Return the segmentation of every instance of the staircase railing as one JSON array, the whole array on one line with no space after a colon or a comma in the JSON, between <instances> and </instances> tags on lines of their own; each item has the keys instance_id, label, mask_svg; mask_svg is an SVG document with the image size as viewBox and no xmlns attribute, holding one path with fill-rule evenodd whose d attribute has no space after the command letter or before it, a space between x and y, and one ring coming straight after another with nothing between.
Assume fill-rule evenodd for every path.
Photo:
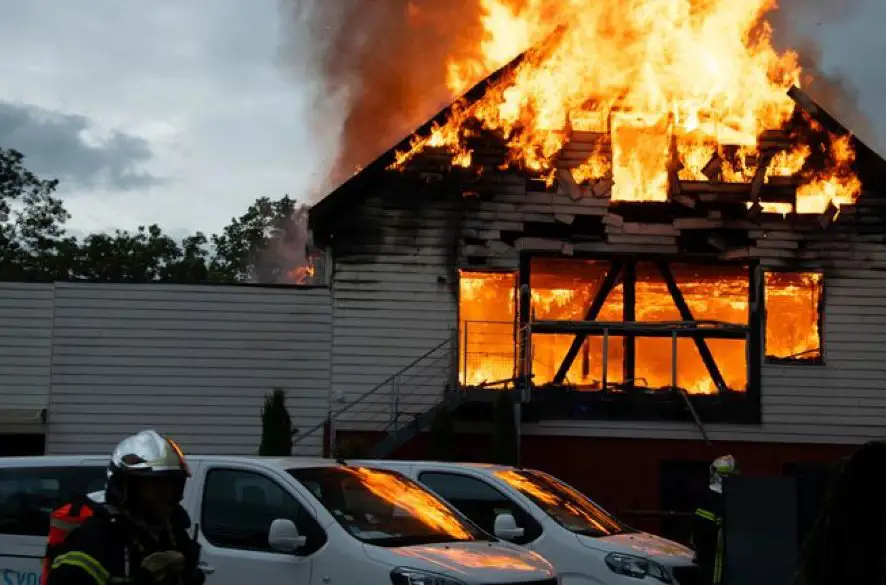
<instances>
[{"instance_id":1,"label":"staircase railing","mask_svg":"<svg viewBox=\"0 0 886 585\"><path fill-rule=\"evenodd\" d=\"M371 456L380 458L385 456L416 434L443 405L451 404L458 399L458 367L457 334L453 332L450 336L375 386L338 408L331 405L326 420L297 435L293 441L293 453L299 455L304 454L307 440L322 433L328 428L329 451L334 457L337 453L336 431L345 416L362 431L382 432L386 435L371 450Z\"/></svg>"}]
</instances>

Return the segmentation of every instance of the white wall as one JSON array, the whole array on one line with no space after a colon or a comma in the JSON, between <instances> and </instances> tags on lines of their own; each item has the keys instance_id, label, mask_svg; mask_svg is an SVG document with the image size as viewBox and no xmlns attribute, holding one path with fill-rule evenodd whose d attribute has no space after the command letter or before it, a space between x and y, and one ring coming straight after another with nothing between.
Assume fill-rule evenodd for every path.
<instances>
[{"instance_id":1,"label":"white wall","mask_svg":"<svg viewBox=\"0 0 886 585\"><path fill-rule=\"evenodd\" d=\"M122 437L147 427L172 435L191 453L256 454L260 439L260 413L265 395L277 388L284 389L294 426L303 431L323 421L328 407L331 343L331 300L328 289L239 286L189 286L150 284L64 284L28 285L4 283L0 289L0 343L4 344L0 362L0 416L10 417L13 408L48 408L47 453L107 453ZM298 453L317 455L321 452L322 432L300 444ZM42 431L42 426L1 423L2 432Z\"/></svg>"}]
</instances>

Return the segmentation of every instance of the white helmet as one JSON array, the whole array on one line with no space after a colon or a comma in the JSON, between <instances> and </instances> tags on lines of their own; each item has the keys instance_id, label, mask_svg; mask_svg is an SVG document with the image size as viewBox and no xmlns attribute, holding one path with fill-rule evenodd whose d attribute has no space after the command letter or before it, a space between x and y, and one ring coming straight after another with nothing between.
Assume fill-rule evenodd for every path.
<instances>
[{"instance_id":1,"label":"white helmet","mask_svg":"<svg viewBox=\"0 0 886 585\"><path fill-rule=\"evenodd\" d=\"M734 457L730 454L716 458L710 466L710 489L718 493L722 492L723 480L726 477L738 474L738 467Z\"/></svg>"},{"instance_id":2,"label":"white helmet","mask_svg":"<svg viewBox=\"0 0 886 585\"><path fill-rule=\"evenodd\" d=\"M119 503L126 501L128 494L127 483L130 478L168 476L180 481L179 499L183 493L185 481L192 475L183 453L177 444L171 439L163 437L153 430L144 430L121 441L113 451L107 472L107 495Z\"/></svg>"}]
</instances>

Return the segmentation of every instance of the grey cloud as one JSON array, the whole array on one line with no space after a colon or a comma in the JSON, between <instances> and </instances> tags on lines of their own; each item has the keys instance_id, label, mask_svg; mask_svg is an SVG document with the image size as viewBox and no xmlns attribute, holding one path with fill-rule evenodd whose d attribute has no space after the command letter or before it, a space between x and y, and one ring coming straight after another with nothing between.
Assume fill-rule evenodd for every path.
<instances>
[{"instance_id":1,"label":"grey cloud","mask_svg":"<svg viewBox=\"0 0 886 585\"><path fill-rule=\"evenodd\" d=\"M25 154L28 168L41 175L58 179L64 184L80 187L92 187L107 185L122 190L141 188L162 182L159 178L139 169L140 165L151 160L153 156L150 144L142 138L116 131L98 145L85 140L84 133L92 127L91 120L85 116L48 111L34 106L0 101L0 146L15 149Z\"/></svg>"}]
</instances>

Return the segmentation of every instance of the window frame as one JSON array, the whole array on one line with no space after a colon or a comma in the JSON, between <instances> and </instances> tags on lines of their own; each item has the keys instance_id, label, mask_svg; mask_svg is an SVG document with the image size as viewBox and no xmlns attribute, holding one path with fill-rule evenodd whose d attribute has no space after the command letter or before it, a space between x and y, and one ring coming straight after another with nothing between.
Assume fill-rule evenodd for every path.
<instances>
[{"instance_id":1,"label":"window frame","mask_svg":"<svg viewBox=\"0 0 886 585\"><path fill-rule=\"evenodd\" d=\"M518 526L524 528L525 532L524 536L510 541L515 544L526 546L536 541L544 535L544 525L522 504L509 495L505 493L491 481L476 475L459 471L432 469L423 469L417 475L417 481L428 489L437 494L482 530L487 530L474 519L470 517L450 500L434 488L424 482L423 477L428 474L454 476L459 478L477 481L483 484L493 491L501 496L503 500L509 502L521 512L532 523L532 527L520 525L518 517ZM491 529L489 534L496 538Z\"/></svg>"},{"instance_id":2,"label":"window frame","mask_svg":"<svg viewBox=\"0 0 886 585\"><path fill-rule=\"evenodd\" d=\"M823 269L794 269L779 267L767 267L762 270L760 281L763 310L761 312L761 347L764 364L768 366L811 367L827 366L825 335L825 318L827 294L827 276ZM766 296L766 274L819 274L821 278L821 289L818 309L819 357L815 359L802 359L780 358L768 355L767 336L767 331L769 316L768 300Z\"/></svg>"},{"instance_id":3,"label":"window frame","mask_svg":"<svg viewBox=\"0 0 886 585\"><path fill-rule=\"evenodd\" d=\"M295 518L284 516L277 516L277 518L287 518L293 521L301 535L308 538L306 546L293 553L299 556L310 556L322 548L328 540L328 535L316 517L313 509L297 494L276 477L258 469L221 465L215 465L206 469L202 475L203 479L202 488L199 493L201 533L208 543L214 547L223 550L247 551L256 553L282 555L288 554L273 549L268 545L262 548L239 546L232 546L226 543L217 542L210 523L206 523L206 497L212 476L220 472L248 475L268 482L279 489L294 502L297 507Z\"/></svg>"},{"instance_id":4,"label":"window frame","mask_svg":"<svg viewBox=\"0 0 886 585\"><path fill-rule=\"evenodd\" d=\"M106 479L106 465L94 464L85 465L78 464L76 465L55 465L39 466L35 465L4 467L0 467L0 482L9 479L16 481L15 477L8 478L3 476L17 473L32 474L37 481L53 480L57 481L59 487L56 494L47 502L49 509L45 517L46 527L45 531L36 532L32 529L28 532L7 532L0 522L0 537L26 537L47 538L49 531L49 521L51 512L69 502L74 495L85 495L90 492L89 486L92 480L88 479L90 473L95 473L95 479L101 478L103 485ZM24 493L20 490L10 494ZM42 510L36 511L42 515ZM64 490L64 496L61 495Z\"/></svg>"},{"instance_id":5,"label":"window frame","mask_svg":"<svg viewBox=\"0 0 886 585\"><path fill-rule=\"evenodd\" d=\"M522 344L519 340L519 330L518 326L520 311L520 270L508 268L473 268L469 266L459 266L456 271L457 276L456 293L456 346L458 353L458 358L456 362L457 371L454 375L460 389L471 388L471 386L462 382L462 374L466 372L468 364L467 358L469 331L469 326L462 332L462 303L461 286L463 273L477 274L513 276L514 286L512 293L514 304L513 333L515 345L513 355L513 368L514 376L517 376L520 368L520 348ZM504 325L505 321L491 321L487 323L498 323Z\"/></svg>"}]
</instances>

